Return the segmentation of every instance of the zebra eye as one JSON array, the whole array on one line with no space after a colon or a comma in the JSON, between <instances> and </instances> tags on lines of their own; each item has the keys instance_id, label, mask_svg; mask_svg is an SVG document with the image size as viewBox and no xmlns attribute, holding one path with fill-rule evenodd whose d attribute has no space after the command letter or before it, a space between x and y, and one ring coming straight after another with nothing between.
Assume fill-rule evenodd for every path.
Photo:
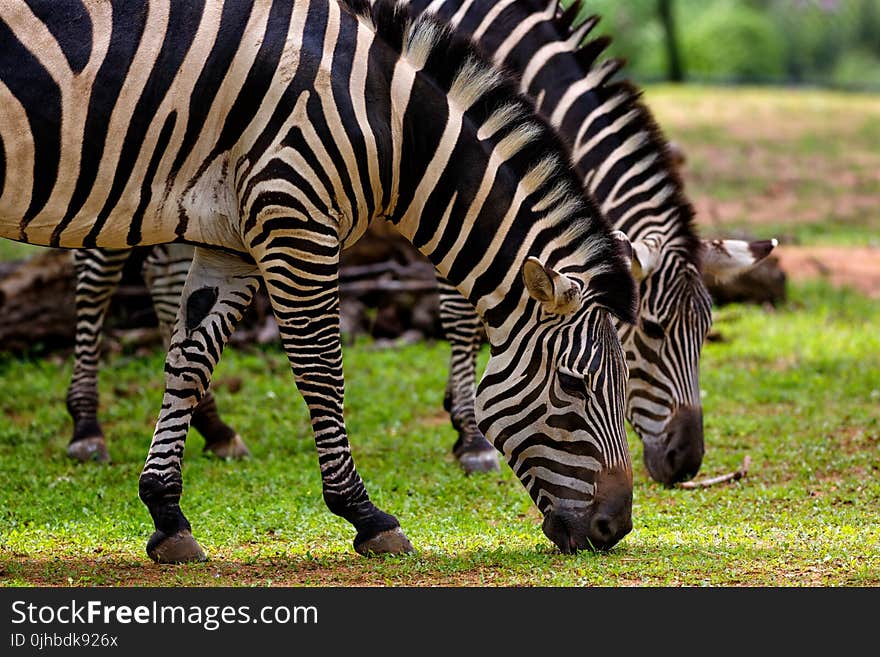
<instances>
[{"instance_id":1,"label":"zebra eye","mask_svg":"<svg viewBox=\"0 0 880 657\"><path fill-rule=\"evenodd\" d=\"M560 370L557 373L557 379L562 390L569 395L582 398L586 398L585 382L582 378Z\"/></svg>"},{"instance_id":2,"label":"zebra eye","mask_svg":"<svg viewBox=\"0 0 880 657\"><path fill-rule=\"evenodd\" d=\"M641 327L643 331L649 338L656 339L661 339L665 336L665 332L662 326L657 323L650 320L642 319L641 322Z\"/></svg>"}]
</instances>

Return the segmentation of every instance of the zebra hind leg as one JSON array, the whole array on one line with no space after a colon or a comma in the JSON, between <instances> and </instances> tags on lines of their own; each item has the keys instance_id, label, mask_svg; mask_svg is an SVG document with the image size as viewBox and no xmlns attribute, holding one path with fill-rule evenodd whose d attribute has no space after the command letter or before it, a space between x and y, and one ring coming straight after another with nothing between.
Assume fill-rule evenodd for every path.
<instances>
[{"instance_id":1,"label":"zebra hind leg","mask_svg":"<svg viewBox=\"0 0 880 657\"><path fill-rule=\"evenodd\" d=\"M462 297L454 287L444 280L438 278L441 322L451 348L450 367L444 398L444 408L450 415L451 423L459 435L452 449L453 454L466 474L499 470L497 451L477 427L474 405L476 370L476 359L481 342L479 317L468 301Z\"/></svg>"},{"instance_id":2,"label":"zebra hind leg","mask_svg":"<svg viewBox=\"0 0 880 657\"><path fill-rule=\"evenodd\" d=\"M260 259L267 289L278 324L281 341L291 366L297 386L309 409L322 477L323 498L331 512L348 520L357 529L353 547L361 555L388 553L393 554L412 552L413 548L396 518L376 507L371 501L353 460L343 415L344 380L339 315L338 261L339 249L338 242L319 244L321 255L312 254L306 262L301 252L283 246L271 248ZM307 224L301 234L293 233L287 239L292 244L314 242L315 235Z\"/></svg>"},{"instance_id":3,"label":"zebra hind leg","mask_svg":"<svg viewBox=\"0 0 880 657\"><path fill-rule=\"evenodd\" d=\"M197 249L183 293L175 329L169 346L165 367L165 393L149 452L139 482L139 493L154 522L155 531L147 543L147 555L158 563L180 563L205 560L205 554L192 534L191 527L180 507L183 481L181 469L185 442L194 411L210 386L212 373L232 332L251 302L259 284L256 268L233 255Z\"/></svg>"},{"instance_id":4,"label":"zebra hind leg","mask_svg":"<svg viewBox=\"0 0 880 657\"><path fill-rule=\"evenodd\" d=\"M204 451L224 459L241 459L250 456L250 452L240 435L231 427L224 422L220 416L214 397L209 390L199 404L193 416L192 425L205 439Z\"/></svg>"},{"instance_id":5,"label":"zebra hind leg","mask_svg":"<svg viewBox=\"0 0 880 657\"><path fill-rule=\"evenodd\" d=\"M143 276L152 298L161 333L167 347L171 338L187 275L192 262L194 247L184 244L172 244L154 247L143 263ZM250 452L239 434L222 420L212 393L208 390L193 414L192 425L205 439L204 451L221 458L238 459L249 456Z\"/></svg>"},{"instance_id":6,"label":"zebra hind leg","mask_svg":"<svg viewBox=\"0 0 880 657\"><path fill-rule=\"evenodd\" d=\"M76 315L74 367L66 398L66 405L74 425L73 434L66 450L69 457L82 462L109 462L110 458L104 434L97 417L99 400L98 389L98 372L104 323L111 299L121 280L123 269L132 252L128 250L78 249L73 252L76 280L75 305Z\"/></svg>"}]
</instances>

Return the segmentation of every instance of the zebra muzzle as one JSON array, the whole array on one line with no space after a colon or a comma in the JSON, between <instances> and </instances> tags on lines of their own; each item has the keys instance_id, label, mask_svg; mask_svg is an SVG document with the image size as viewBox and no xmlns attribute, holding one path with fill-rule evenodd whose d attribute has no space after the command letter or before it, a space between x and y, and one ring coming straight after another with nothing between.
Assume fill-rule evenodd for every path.
<instances>
[{"instance_id":1,"label":"zebra muzzle","mask_svg":"<svg viewBox=\"0 0 880 657\"><path fill-rule=\"evenodd\" d=\"M670 486L678 482L692 478L700 469L704 453L704 444L702 411L700 407L681 406L677 409L668 422L661 440L644 443L644 462L650 476L656 481Z\"/></svg>"},{"instance_id":2,"label":"zebra muzzle","mask_svg":"<svg viewBox=\"0 0 880 657\"><path fill-rule=\"evenodd\" d=\"M559 501L545 513L542 529L545 535L566 555L582 550L606 551L615 546L632 528L632 471L616 470L600 473L597 479L596 496L592 504L586 507L582 504L563 501Z\"/></svg>"}]
</instances>

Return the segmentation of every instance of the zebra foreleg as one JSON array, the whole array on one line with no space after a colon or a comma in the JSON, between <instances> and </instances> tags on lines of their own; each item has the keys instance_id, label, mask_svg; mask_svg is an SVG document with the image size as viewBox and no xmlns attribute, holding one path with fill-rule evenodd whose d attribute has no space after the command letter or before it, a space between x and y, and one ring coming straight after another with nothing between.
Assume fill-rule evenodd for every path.
<instances>
[{"instance_id":1,"label":"zebra foreleg","mask_svg":"<svg viewBox=\"0 0 880 657\"><path fill-rule=\"evenodd\" d=\"M105 317L112 297L120 282L124 266L131 254L131 250L78 249L73 253L76 276L75 305L76 309L75 352L74 368L66 399L67 408L74 424L73 435L67 447L67 455L79 461L89 461L108 462L109 458L105 437L97 417L99 401L98 385L98 370Z\"/></svg>"},{"instance_id":2,"label":"zebra foreleg","mask_svg":"<svg viewBox=\"0 0 880 657\"><path fill-rule=\"evenodd\" d=\"M165 345L169 345L185 282L193 257L194 247L182 244L156 246L144 261L143 276L151 295ZM249 456L249 451L239 434L222 420L210 388L204 395L192 417L192 425L205 439L204 450L222 458L243 458Z\"/></svg>"},{"instance_id":3,"label":"zebra foreleg","mask_svg":"<svg viewBox=\"0 0 880 657\"><path fill-rule=\"evenodd\" d=\"M459 436L451 450L466 474L499 470L497 451L478 429L475 417L474 403L476 371L476 358L479 351L481 338L479 317L469 302L451 285L445 280L438 278L440 315L445 335L451 347L450 365L444 399L444 408L449 412L452 424Z\"/></svg>"},{"instance_id":4,"label":"zebra foreleg","mask_svg":"<svg viewBox=\"0 0 880 657\"><path fill-rule=\"evenodd\" d=\"M184 289L165 365L165 394L148 455L139 483L140 498L148 508L156 529L147 544L147 554L155 561L161 563L178 563L205 560L205 554L192 535L190 525L180 508L183 481L181 470L185 441L193 413L209 388L212 373L231 334L252 300L259 283L256 268L233 255L197 249Z\"/></svg>"},{"instance_id":5,"label":"zebra foreleg","mask_svg":"<svg viewBox=\"0 0 880 657\"><path fill-rule=\"evenodd\" d=\"M339 320L338 243L318 245L320 253L329 255L321 257L296 251L292 248L276 248L266 253L260 260L264 278L279 328L282 344L290 362L297 386L309 409L322 477L323 498L331 512L348 520L357 530L353 548L360 554L413 552L413 547L401 529L397 518L377 508L371 501L353 460L343 416L344 378ZM289 236L289 242L304 244L316 239L315 234L307 233L302 236Z\"/></svg>"}]
</instances>

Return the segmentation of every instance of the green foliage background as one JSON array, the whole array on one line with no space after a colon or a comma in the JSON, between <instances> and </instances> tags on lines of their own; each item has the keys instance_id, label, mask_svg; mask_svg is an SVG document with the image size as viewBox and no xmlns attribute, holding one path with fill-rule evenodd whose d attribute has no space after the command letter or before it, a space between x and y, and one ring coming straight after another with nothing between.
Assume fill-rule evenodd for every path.
<instances>
[{"instance_id":1,"label":"green foliage background","mask_svg":"<svg viewBox=\"0 0 880 657\"><path fill-rule=\"evenodd\" d=\"M685 72L689 81L736 83L787 83L812 84L852 90L880 90L880 2L876 0L672 0ZM596 33L610 34L615 40L608 53L628 59L627 74L640 82L666 79L665 34L659 19L658 0L584 0L583 15L598 14L604 17Z\"/></svg>"}]
</instances>

